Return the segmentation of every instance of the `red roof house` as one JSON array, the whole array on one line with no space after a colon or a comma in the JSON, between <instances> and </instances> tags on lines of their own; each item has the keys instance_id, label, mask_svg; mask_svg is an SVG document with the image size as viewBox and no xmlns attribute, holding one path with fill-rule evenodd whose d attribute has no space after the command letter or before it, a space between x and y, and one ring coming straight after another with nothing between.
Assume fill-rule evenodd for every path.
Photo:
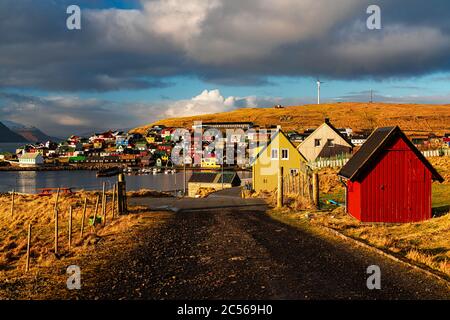
<instances>
[{"instance_id":1,"label":"red roof house","mask_svg":"<svg viewBox=\"0 0 450 320\"><path fill-rule=\"evenodd\" d=\"M432 218L432 195L431 188L433 179L442 182L444 179L405 135L398 126L376 129L362 146L340 171L338 175L346 180L347 191L346 196L346 208L348 213L362 222L402 223L423 221Z\"/></svg>"}]
</instances>

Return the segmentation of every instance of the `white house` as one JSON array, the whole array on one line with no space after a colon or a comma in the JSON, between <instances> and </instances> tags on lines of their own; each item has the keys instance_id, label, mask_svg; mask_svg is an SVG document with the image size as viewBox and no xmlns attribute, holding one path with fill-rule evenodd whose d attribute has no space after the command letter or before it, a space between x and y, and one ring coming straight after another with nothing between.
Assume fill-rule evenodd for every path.
<instances>
[{"instance_id":1,"label":"white house","mask_svg":"<svg viewBox=\"0 0 450 320\"><path fill-rule=\"evenodd\" d=\"M24 153L23 155L19 157L19 165L22 167L31 167L38 166L44 164L44 160L42 155L39 153Z\"/></svg>"},{"instance_id":2,"label":"white house","mask_svg":"<svg viewBox=\"0 0 450 320\"><path fill-rule=\"evenodd\" d=\"M325 122L305 139L297 148L300 152L309 162L314 161L319 157L326 158L344 154L348 154L351 153L354 146L343 134L330 123L329 119L325 119Z\"/></svg>"}]
</instances>

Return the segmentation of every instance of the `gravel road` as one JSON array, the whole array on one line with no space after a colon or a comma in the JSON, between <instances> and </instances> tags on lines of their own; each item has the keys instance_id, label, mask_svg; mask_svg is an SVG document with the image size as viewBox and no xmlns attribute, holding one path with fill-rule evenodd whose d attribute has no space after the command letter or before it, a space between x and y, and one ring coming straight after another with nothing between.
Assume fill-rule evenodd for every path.
<instances>
[{"instance_id":1,"label":"gravel road","mask_svg":"<svg viewBox=\"0 0 450 320\"><path fill-rule=\"evenodd\" d=\"M135 236L138 244L132 251L117 252L117 258L111 265L96 272L95 278L91 275L84 275L83 286L77 297L87 299L450 299L450 290L446 285L422 273L333 237L316 234L308 230L295 228L274 220L265 213L265 208L261 206L238 207L180 211L156 228L145 229ZM381 290L368 290L366 284L366 268L371 265L378 265L381 269Z\"/></svg>"}]
</instances>

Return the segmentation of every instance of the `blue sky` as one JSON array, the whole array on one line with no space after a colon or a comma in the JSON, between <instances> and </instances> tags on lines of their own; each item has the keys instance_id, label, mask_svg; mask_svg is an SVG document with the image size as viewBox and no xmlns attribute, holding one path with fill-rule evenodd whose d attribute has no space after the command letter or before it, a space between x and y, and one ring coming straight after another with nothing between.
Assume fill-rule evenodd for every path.
<instances>
[{"instance_id":1,"label":"blue sky","mask_svg":"<svg viewBox=\"0 0 450 320\"><path fill-rule=\"evenodd\" d=\"M375 101L448 104L450 97L450 4L443 0L427 2L416 0L387 1L345 0L338 2L327 0L286 0L280 1L258 0L233 1L217 0L136 0L132 1L106 0L51 0L38 2L30 0L3 0L0 4L0 119L9 120L37 126L52 134L61 136L94 128L127 128L166 117L226 111L244 107L269 107L275 104L302 104L316 102L316 78L322 80L322 101L368 101L372 89ZM68 16L65 10L70 3L80 5L82 29L69 31L64 25ZM381 10L381 30L367 30L367 6L377 4Z\"/></svg>"}]
</instances>

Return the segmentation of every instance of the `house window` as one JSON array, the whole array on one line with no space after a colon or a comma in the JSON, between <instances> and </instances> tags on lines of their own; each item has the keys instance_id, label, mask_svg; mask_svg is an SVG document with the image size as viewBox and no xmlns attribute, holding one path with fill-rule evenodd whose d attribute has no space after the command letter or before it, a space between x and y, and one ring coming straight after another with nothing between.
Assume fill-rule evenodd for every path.
<instances>
[{"instance_id":1,"label":"house window","mask_svg":"<svg viewBox=\"0 0 450 320\"><path fill-rule=\"evenodd\" d=\"M321 141L321 139L315 139L314 142L314 146L316 147L320 147Z\"/></svg>"},{"instance_id":2,"label":"house window","mask_svg":"<svg viewBox=\"0 0 450 320\"><path fill-rule=\"evenodd\" d=\"M297 176L298 176L299 172L299 169L290 169L290 175L294 177Z\"/></svg>"},{"instance_id":3,"label":"house window","mask_svg":"<svg viewBox=\"0 0 450 320\"><path fill-rule=\"evenodd\" d=\"M335 146L334 141L334 139L328 139L327 142L327 146L330 147L334 147Z\"/></svg>"},{"instance_id":4,"label":"house window","mask_svg":"<svg viewBox=\"0 0 450 320\"><path fill-rule=\"evenodd\" d=\"M271 152L271 158L275 160L278 159L278 149L272 149Z\"/></svg>"},{"instance_id":5,"label":"house window","mask_svg":"<svg viewBox=\"0 0 450 320\"><path fill-rule=\"evenodd\" d=\"M288 160L289 158L289 150L287 149L282 149L282 160Z\"/></svg>"}]
</instances>

